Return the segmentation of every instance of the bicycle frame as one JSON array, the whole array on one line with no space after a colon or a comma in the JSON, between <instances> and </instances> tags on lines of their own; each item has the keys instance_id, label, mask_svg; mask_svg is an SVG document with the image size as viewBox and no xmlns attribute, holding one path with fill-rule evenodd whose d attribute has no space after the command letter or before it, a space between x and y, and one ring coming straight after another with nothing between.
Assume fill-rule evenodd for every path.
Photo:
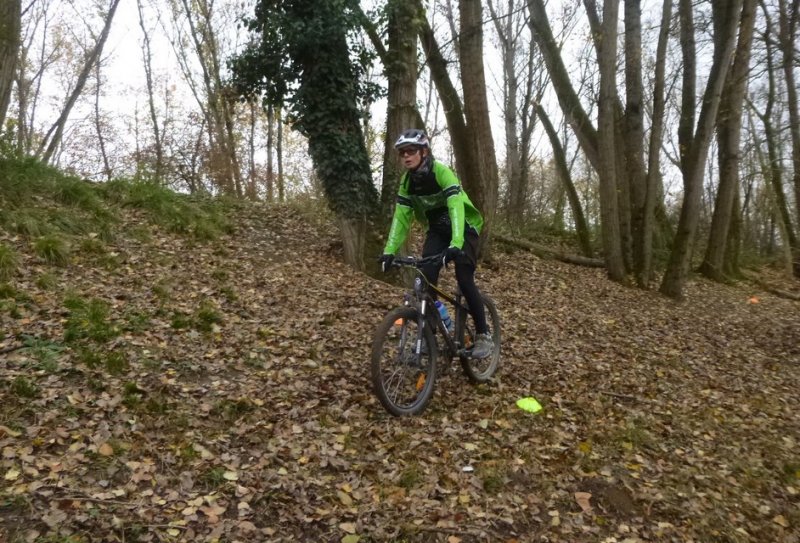
<instances>
[{"instance_id":1,"label":"bicycle frame","mask_svg":"<svg viewBox=\"0 0 800 543\"><path fill-rule=\"evenodd\" d=\"M465 347L459 340L463 335L463 328L466 322L466 316L470 314L468 308L461 301L462 297L461 290L457 288L455 296L451 296L436 286L430 283L419 268L415 265L415 271L417 275L414 280L413 290L415 303L420 315L419 328L423 331L430 318L437 331L444 339L448 349L453 356L463 355ZM428 307L434 305L434 301L429 289L431 289L455 308L455 327L454 334L451 336L444 324L438 311L432 311L428 314ZM416 353L420 354L422 333L417 341ZM409 300L405 299L407 305Z\"/></svg>"}]
</instances>

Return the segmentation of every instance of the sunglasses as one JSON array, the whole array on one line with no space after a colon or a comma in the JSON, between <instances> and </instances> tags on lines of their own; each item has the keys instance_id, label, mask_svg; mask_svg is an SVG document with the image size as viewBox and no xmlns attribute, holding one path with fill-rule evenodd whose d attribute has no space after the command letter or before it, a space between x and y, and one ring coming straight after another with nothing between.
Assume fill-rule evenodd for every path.
<instances>
[{"instance_id":1,"label":"sunglasses","mask_svg":"<svg viewBox=\"0 0 800 543\"><path fill-rule=\"evenodd\" d=\"M400 149L398 152L400 157L411 156L415 155L419 150L418 148L403 148L405 149Z\"/></svg>"}]
</instances>

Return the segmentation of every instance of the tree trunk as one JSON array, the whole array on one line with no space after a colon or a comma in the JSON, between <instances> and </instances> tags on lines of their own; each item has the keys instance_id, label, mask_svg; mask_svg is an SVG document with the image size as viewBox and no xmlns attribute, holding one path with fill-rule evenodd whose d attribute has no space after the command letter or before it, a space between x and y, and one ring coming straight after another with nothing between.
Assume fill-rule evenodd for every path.
<instances>
[{"instance_id":1,"label":"tree trunk","mask_svg":"<svg viewBox=\"0 0 800 543\"><path fill-rule=\"evenodd\" d=\"M461 32L460 40L461 78L464 96L464 112L470 138L471 154L475 157L478 167L477 174L479 182L469 188L470 198L481 211L485 220L481 234L481 249L486 253L497 205L499 179L495 151L488 106L483 58L483 38L481 0L459 0Z\"/></svg>"},{"instance_id":2,"label":"tree trunk","mask_svg":"<svg viewBox=\"0 0 800 543\"><path fill-rule=\"evenodd\" d=\"M797 64L795 44L795 36L800 15L800 0L792 0L790 6L787 0L779 0L779 14L780 28L779 41L783 55L783 68L787 92L787 105L789 112L793 173L793 185L795 197L795 203L796 221L800 224L800 108L794 71ZM794 262L793 266L795 277L800 278L800 247L794 247L793 256ZM795 236L800 236L800 225Z\"/></svg>"},{"instance_id":3,"label":"tree trunk","mask_svg":"<svg viewBox=\"0 0 800 543\"><path fill-rule=\"evenodd\" d=\"M142 39L143 43L142 54L147 92L149 114L153 132L155 152L155 163L153 169L153 181L159 184L164 183L164 175L163 171L164 161L164 151L161 130L159 123L155 102L155 93L152 69L152 56L150 32L148 30L145 21L143 5L141 0L137 0L139 23L142 33Z\"/></svg>"},{"instance_id":4,"label":"tree trunk","mask_svg":"<svg viewBox=\"0 0 800 543\"><path fill-rule=\"evenodd\" d=\"M646 205L647 189L647 176L644 158L644 111L643 104L641 14L640 0L625 0L624 5L625 33L625 74L626 104L622 126L627 179L630 192L632 259L637 282L641 286L646 286L648 282L645 270L645 254L649 252L648 244L652 241L645 234L646 213L649 211Z\"/></svg>"},{"instance_id":5,"label":"tree trunk","mask_svg":"<svg viewBox=\"0 0 800 543\"><path fill-rule=\"evenodd\" d=\"M683 168L684 196L678 227L660 290L663 294L678 299L683 297L684 286L688 276L694 246L702 199L703 177L708 150L716 121L722 91L735 46L736 30L741 11L742 0L713 0L712 6L714 22L714 60L709 74L696 130L692 139L692 146L684 152ZM691 9L691 1L681 0L681 10ZM691 23L691 14L682 13L682 22ZM693 51L685 50L683 55L693 57ZM684 97L684 105L689 101Z\"/></svg>"},{"instance_id":6,"label":"tree trunk","mask_svg":"<svg viewBox=\"0 0 800 543\"><path fill-rule=\"evenodd\" d=\"M274 121L274 106L270 105L267 108L267 158L266 191L266 200L270 203L274 202L275 198L275 176L273 162Z\"/></svg>"},{"instance_id":7,"label":"tree trunk","mask_svg":"<svg viewBox=\"0 0 800 543\"><path fill-rule=\"evenodd\" d=\"M504 123L505 139L505 174L507 186L505 203L506 217L511 225L522 223L525 206L525 188L522 184L520 157L520 142L517 136L518 132L518 91L519 83L515 58L518 52L517 39L519 34L514 25L514 0L508 0L504 14L498 16L492 0L488 0L487 4L495 27L499 43L503 68L503 98L502 115Z\"/></svg>"},{"instance_id":8,"label":"tree trunk","mask_svg":"<svg viewBox=\"0 0 800 543\"><path fill-rule=\"evenodd\" d=\"M285 201L285 191L283 171L283 125L281 109L279 107L276 113L277 121L277 140L276 149L277 171L278 201L282 203Z\"/></svg>"},{"instance_id":9,"label":"tree trunk","mask_svg":"<svg viewBox=\"0 0 800 543\"><path fill-rule=\"evenodd\" d=\"M387 3L388 17L388 34L389 46L383 63L385 67L384 72L388 81L386 133L383 163L383 174L381 196L381 220L387 231L395 204L399 180L402 172L394 145L395 140L402 131L409 128L425 129L416 107L417 63L417 18L424 18L424 14L417 11L415 4L404 0L391 0Z\"/></svg>"},{"instance_id":10,"label":"tree trunk","mask_svg":"<svg viewBox=\"0 0 800 543\"><path fill-rule=\"evenodd\" d=\"M707 249L704 260L700 267L701 273L714 280L721 281L725 279L725 263L734 209L734 201L739 183L740 141L743 108L749 70L750 52L754 30L756 0L744 0L743 4L737 49L723 93L719 113L717 130L718 134L719 182Z\"/></svg>"},{"instance_id":11,"label":"tree trunk","mask_svg":"<svg viewBox=\"0 0 800 543\"><path fill-rule=\"evenodd\" d=\"M530 13L529 23L533 37L541 51L560 105L565 117L577 136L583 151L596 171L600 171L599 140L598 133L592 123L571 83L570 78L560 54L560 48L553 36L543 0L528 0L528 6Z\"/></svg>"},{"instance_id":12,"label":"tree trunk","mask_svg":"<svg viewBox=\"0 0 800 543\"><path fill-rule=\"evenodd\" d=\"M112 173L106 147L105 139L103 135L103 126L100 107L101 86L102 82L100 66L98 62L95 67L95 76L96 82L95 86L94 115L95 125L102 161L103 159L104 173L107 181L111 181L112 177Z\"/></svg>"},{"instance_id":13,"label":"tree trunk","mask_svg":"<svg viewBox=\"0 0 800 543\"><path fill-rule=\"evenodd\" d=\"M21 0L3 0L0 4L0 133L3 129L6 115L10 101L20 47L21 17Z\"/></svg>"},{"instance_id":14,"label":"tree trunk","mask_svg":"<svg viewBox=\"0 0 800 543\"><path fill-rule=\"evenodd\" d=\"M600 78L600 89L598 123L598 131L601 136L598 147L600 164L598 172L600 181L601 228L604 252L609 278L618 282L624 282L626 274L623 258L620 231L617 174L617 158L615 104L617 96L616 85L616 47L619 0L605 0L603 11L603 24L602 47L599 60Z\"/></svg>"},{"instance_id":15,"label":"tree trunk","mask_svg":"<svg viewBox=\"0 0 800 543\"><path fill-rule=\"evenodd\" d=\"M780 157L780 137L777 130L773 125L773 112L777 99L777 87L776 76L777 69L774 58L774 42L771 24L765 5L761 3L762 10L767 21L765 29L764 42L766 53L768 85L767 90L767 101L765 111L760 113L751 102L750 107L762 121L767 148L767 160L763 161L763 153L759 145L757 148L762 164L763 175L772 189L773 204L781 235L793 255L800 254L800 243L793 227L791 213L783 187L783 172Z\"/></svg>"},{"instance_id":16,"label":"tree trunk","mask_svg":"<svg viewBox=\"0 0 800 543\"><path fill-rule=\"evenodd\" d=\"M663 206L661 174L660 169L660 157L663 138L663 131L665 111L665 76L666 56L672 12L672 0L664 0L656 56L652 121L648 152L648 160L645 201L642 216L642 244L637 276L638 284L643 287L648 286L653 277L653 247L656 218L656 203L661 202Z\"/></svg>"},{"instance_id":17,"label":"tree trunk","mask_svg":"<svg viewBox=\"0 0 800 543\"><path fill-rule=\"evenodd\" d=\"M473 155L461 100L448 72L448 63L444 58L433 31L426 18L421 16L419 30L420 40L430 72L443 108L453 151L456 159L456 169L463 185L469 194L479 190L480 181L477 157ZM422 8L420 0L415 0L414 4L420 12Z\"/></svg>"},{"instance_id":18,"label":"tree trunk","mask_svg":"<svg viewBox=\"0 0 800 543\"><path fill-rule=\"evenodd\" d=\"M576 234L583 256L591 258L593 254L590 238L589 231L577 191L572 180L563 147L557 133L541 105L537 104L536 111L549 138L552 146L556 167L563 181L571 211L575 222Z\"/></svg>"}]
</instances>

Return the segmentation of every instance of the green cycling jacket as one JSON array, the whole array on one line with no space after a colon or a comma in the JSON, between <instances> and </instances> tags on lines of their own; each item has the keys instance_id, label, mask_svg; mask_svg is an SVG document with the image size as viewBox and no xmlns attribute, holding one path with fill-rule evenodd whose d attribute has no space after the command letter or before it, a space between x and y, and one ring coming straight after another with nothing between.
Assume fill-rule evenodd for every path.
<instances>
[{"instance_id":1,"label":"green cycling jacket","mask_svg":"<svg viewBox=\"0 0 800 543\"><path fill-rule=\"evenodd\" d=\"M413 176L407 171L401 179L392 223L384 250L385 254L395 254L406 238L414 217L429 228L449 228L451 233L450 247L463 248L465 228L472 228L479 234L483 225L483 218L462 187L455 173L447 166L433 159L430 171L425 174Z\"/></svg>"}]
</instances>

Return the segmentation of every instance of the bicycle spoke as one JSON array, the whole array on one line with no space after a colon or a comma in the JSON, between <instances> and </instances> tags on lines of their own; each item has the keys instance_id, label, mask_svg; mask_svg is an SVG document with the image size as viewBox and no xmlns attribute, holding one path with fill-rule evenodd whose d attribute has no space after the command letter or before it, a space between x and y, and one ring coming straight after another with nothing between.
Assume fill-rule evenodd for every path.
<instances>
[{"instance_id":1,"label":"bicycle spoke","mask_svg":"<svg viewBox=\"0 0 800 543\"><path fill-rule=\"evenodd\" d=\"M388 314L374 340L372 362L372 376L374 389L384 407L394 415L416 414L424 409L433 391L432 371L435 367L435 355L430 352L429 343L431 342L430 331L425 331L421 338L418 324L418 317L415 309L403 307ZM419 340L422 339L423 352L417 353ZM435 353L435 343L432 349Z\"/></svg>"}]
</instances>

